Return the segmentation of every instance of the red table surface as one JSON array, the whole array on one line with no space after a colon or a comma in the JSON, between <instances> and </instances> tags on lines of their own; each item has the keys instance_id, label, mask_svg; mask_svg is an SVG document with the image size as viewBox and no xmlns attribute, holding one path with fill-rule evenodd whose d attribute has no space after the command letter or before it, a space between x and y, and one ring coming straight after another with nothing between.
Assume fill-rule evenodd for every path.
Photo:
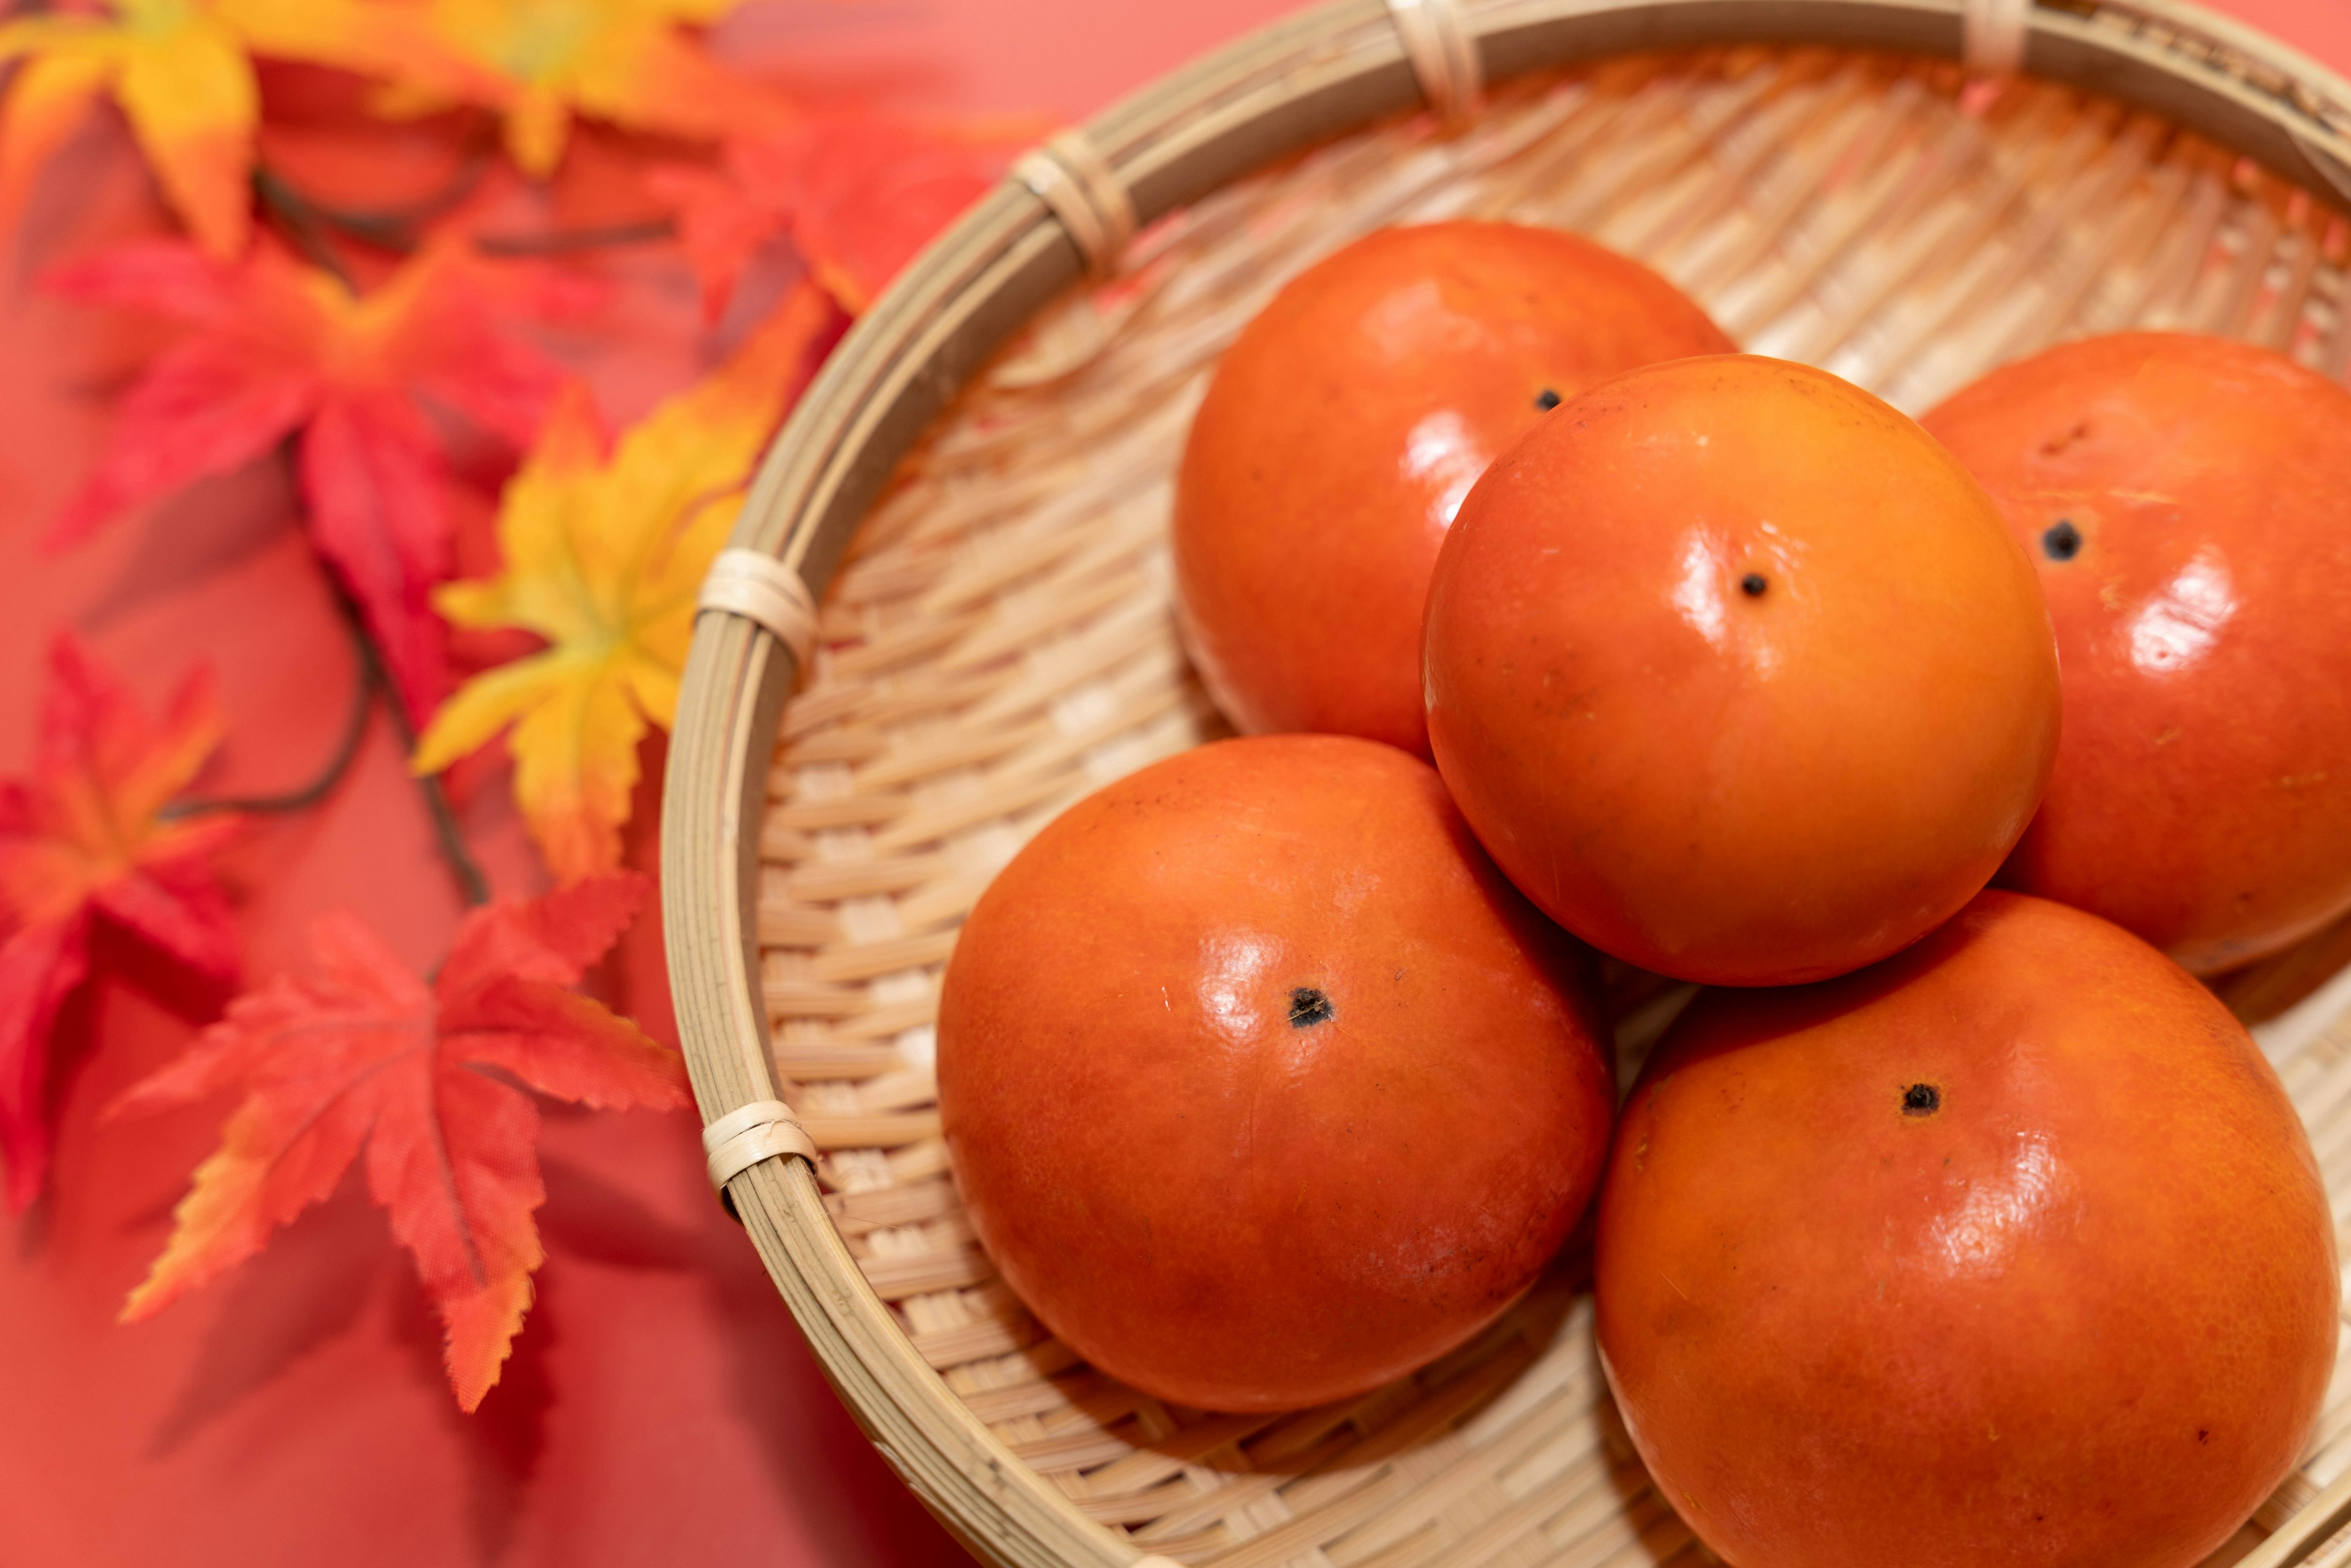
<instances>
[{"instance_id":1,"label":"red table surface","mask_svg":"<svg viewBox=\"0 0 2351 1568\"><path fill-rule=\"evenodd\" d=\"M539 1295L503 1382L474 1417L457 1413L438 1366L438 1331L405 1257L352 1183L231 1277L136 1328L116 1326L115 1311L166 1238L171 1208L216 1134L220 1105L132 1125L97 1125L97 1108L183 1047L197 1026L104 969L63 1019L62 1135L49 1196L20 1218L0 1218L0 1563L11 1568L127 1564L528 1564L956 1563L963 1554L887 1470L829 1391L747 1242L709 1197L689 1117L548 1111ZM15 584L0 623L0 772L25 765L47 641L74 626L153 700L198 656L222 674L231 730L207 786L225 793L285 788L329 750L350 690L351 658L295 522L290 487L274 465L193 487L55 559L35 549L37 529L97 455L113 395L157 339L147 329L37 296L30 278L57 257L155 222L146 179L103 125L68 152L0 275L0 580ZM723 47L747 63L923 113L1084 115L1199 52L1292 7L1283 0L1201 0L1149 7L1082 0L902 0L853 6L757 0L720 29ZM339 904L358 908L420 967L438 956L459 909L389 731L380 719L358 768L322 810L259 826L229 857L251 977L298 965L308 921ZM693 340L691 291L674 273L592 368L608 408L632 415L687 373L674 346ZM2343 69L2351 69L2351 0L2231 0L2226 9ZM501 888L528 890L533 862L495 771L464 794L466 824ZM623 1006L663 1026L655 925L644 921L605 977ZM649 801L632 854L651 860Z\"/></svg>"}]
</instances>

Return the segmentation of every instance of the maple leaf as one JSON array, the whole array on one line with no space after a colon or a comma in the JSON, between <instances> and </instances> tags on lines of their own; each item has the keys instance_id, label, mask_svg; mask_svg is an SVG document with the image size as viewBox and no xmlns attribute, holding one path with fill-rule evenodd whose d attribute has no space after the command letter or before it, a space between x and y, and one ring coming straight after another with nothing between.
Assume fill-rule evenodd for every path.
<instances>
[{"instance_id":1,"label":"maple leaf","mask_svg":"<svg viewBox=\"0 0 2351 1568\"><path fill-rule=\"evenodd\" d=\"M427 110L458 100L486 103L503 111L507 154L527 172L543 178L561 159L575 110L635 130L713 140L730 128L775 112L775 100L713 58L684 26L709 25L733 10L741 0L422 0L408 9L420 41L408 58L434 50L446 65L436 82L430 68L415 69L384 101L392 110Z\"/></svg>"},{"instance_id":2,"label":"maple leaf","mask_svg":"<svg viewBox=\"0 0 2351 1568\"><path fill-rule=\"evenodd\" d=\"M805 117L783 126L727 138L719 170L676 164L653 172L653 190L678 205L680 240L705 289L705 308L716 318L745 264L769 237L787 233L810 272L851 313L862 313L908 259L986 191L1005 164L1004 146L992 139L931 130L882 115L859 112Z\"/></svg>"},{"instance_id":3,"label":"maple leaf","mask_svg":"<svg viewBox=\"0 0 2351 1568\"><path fill-rule=\"evenodd\" d=\"M16 214L35 173L102 95L114 98L168 201L210 255L225 259L243 253L251 225L249 182L260 101L251 56L260 53L410 78L446 76L450 67L403 20L400 9L348 0L106 0L0 23L0 63L23 56L25 64L0 101L0 226Z\"/></svg>"},{"instance_id":4,"label":"maple leaf","mask_svg":"<svg viewBox=\"0 0 2351 1568\"><path fill-rule=\"evenodd\" d=\"M243 997L183 1057L127 1092L109 1116L183 1105L236 1089L245 1096L224 1127L222 1146L196 1169L168 1245L122 1308L124 1322L141 1321L262 1249L274 1231L332 1191L364 1147L368 1189L411 1254L444 1329L444 1363L460 1406L471 1412L496 1380L531 1299L531 1275L544 1258L533 1214L546 1198L537 1157L538 1105L501 1072L545 1094L598 1108L677 1109L690 1103L680 1058L624 1019L569 989L631 923L648 894L646 878L630 873L591 880L535 900L502 900L467 913L435 977L419 980L361 920L340 910L314 923L315 976L280 978Z\"/></svg>"},{"instance_id":5,"label":"maple leaf","mask_svg":"<svg viewBox=\"0 0 2351 1568\"><path fill-rule=\"evenodd\" d=\"M577 393L558 405L538 445L503 495L496 529L506 570L500 578L446 585L434 600L452 623L476 629L519 628L547 639L548 648L479 674L449 698L419 740L413 766L419 774L440 771L509 727L517 801L557 879L566 882L615 866L637 771L637 746L649 723L667 727L674 716L699 583L730 529L747 477L773 427L840 325L839 313L822 292L804 284L723 369L664 403L623 435L608 459L592 406Z\"/></svg>"},{"instance_id":6,"label":"maple leaf","mask_svg":"<svg viewBox=\"0 0 2351 1568\"><path fill-rule=\"evenodd\" d=\"M381 287L361 298L266 241L238 264L219 264L183 241L162 239L117 248L51 273L47 286L69 298L180 320L195 330L152 358L125 397L95 471L57 517L47 540L54 549L82 539L113 514L205 476L235 470L298 431L298 471L311 540L355 599L411 711L421 718L446 688L445 632L430 610L429 589L448 575L451 522L443 439L421 400L455 409L519 448L529 444L563 379L559 368L501 320L507 314L555 317L577 311L584 289L545 268L480 262L453 241L429 247Z\"/></svg>"},{"instance_id":7,"label":"maple leaf","mask_svg":"<svg viewBox=\"0 0 2351 1568\"><path fill-rule=\"evenodd\" d=\"M0 782L0 911L8 935L0 946L0 1151L5 1154L7 1202L19 1209L37 1193L46 1176L53 1134L46 1111L49 1032L61 1002L87 976L93 923L106 921L204 980L227 986L237 969L237 934L206 858L238 829L227 817L167 822L158 813L193 778L221 740L224 724L212 680L205 671L191 674L167 704L161 727L152 724L126 689L71 637L54 642L30 780Z\"/></svg>"},{"instance_id":8,"label":"maple leaf","mask_svg":"<svg viewBox=\"0 0 2351 1568\"><path fill-rule=\"evenodd\" d=\"M168 200L209 252L225 257L243 250L250 225L248 182L259 96L243 37L214 11L172 0L112 0L105 12L69 12L25 17L0 26L0 60L29 56L0 106L0 218L14 217L37 167L63 141L98 96L112 94Z\"/></svg>"}]
</instances>

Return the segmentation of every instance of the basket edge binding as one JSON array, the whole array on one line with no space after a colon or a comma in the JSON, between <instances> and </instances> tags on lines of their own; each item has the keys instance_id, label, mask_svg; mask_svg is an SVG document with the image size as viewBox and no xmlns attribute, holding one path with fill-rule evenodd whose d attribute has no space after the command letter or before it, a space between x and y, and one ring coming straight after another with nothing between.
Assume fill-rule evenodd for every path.
<instances>
[{"instance_id":1,"label":"basket edge binding","mask_svg":"<svg viewBox=\"0 0 2351 1568\"><path fill-rule=\"evenodd\" d=\"M825 1212L806 1135L777 1098L752 918L768 757L813 624L804 613L898 458L995 346L1061 289L1102 263L1123 226L1154 218L1279 155L1423 100L1442 110L1470 102L1480 79L1632 49L1719 41L1834 42L1957 56L1996 67L2015 40L2001 30L2023 14L2022 63L2038 73L2146 105L2266 161L2300 183L2351 193L2351 85L2270 40L2177 0L1496 0L1459 9L1449 0L1338 0L1253 34L1144 89L1028 161L917 259L844 340L768 452L696 622L674 730L662 828L665 936L681 1036L711 1141L713 1183L744 1225L837 1392L895 1469L960 1540L987 1560L1020 1565L1165 1563L1076 1509L1022 1464L944 1387L865 1282ZM2284 1568L2351 1519L2351 1477L2317 1494L2242 1565Z\"/></svg>"}]
</instances>

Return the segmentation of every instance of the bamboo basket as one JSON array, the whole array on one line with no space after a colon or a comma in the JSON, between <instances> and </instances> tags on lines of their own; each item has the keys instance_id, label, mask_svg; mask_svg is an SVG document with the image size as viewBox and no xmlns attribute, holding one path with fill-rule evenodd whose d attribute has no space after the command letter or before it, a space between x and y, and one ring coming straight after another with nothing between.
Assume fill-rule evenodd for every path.
<instances>
[{"instance_id":1,"label":"bamboo basket","mask_svg":"<svg viewBox=\"0 0 2351 1568\"><path fill-rule=\"evenodd\" d=\"M1234 1417L1169 1406L1092 1373L1019 1307L976 1246L946 1172L931 1074L937 978L963 916L995 870L1054 812L1121 773L1221 732L1173 635L1166 529L1170 477L1194 403L1220 349L1286 277L1353 236L1391 223L1487 215L1576 229L1644 259L1694 294L1746 348L1821 364L1916 411L1987 368L2066 336L2147 324L2264 341L2339 378L2351 361L2351 86L2249 30L2168 0L1339 0L1243 40L1141 93L1023 164L920 259L847 338L768 455L698 619L671 749L663 841L667 937L679 1021L720 1186L845 1402L908 1485L977 1553L1008 1565L1686 1564L1711 1561L1648 1481L1616 1421L1592 1352L1589 1300L1552 1280L1459 1353L1364 1399L1288 1416ZM2351 928L2338 928L2223 988L2260 1034L2308 1123L2339 1214L2351 1215ZM2305 1461L2215 1563L2351 1564L2351 1375L2338 1376ZM1611 994L1629 1065L1685 991L1619 972Z\"/></svg>"}]
</instances>

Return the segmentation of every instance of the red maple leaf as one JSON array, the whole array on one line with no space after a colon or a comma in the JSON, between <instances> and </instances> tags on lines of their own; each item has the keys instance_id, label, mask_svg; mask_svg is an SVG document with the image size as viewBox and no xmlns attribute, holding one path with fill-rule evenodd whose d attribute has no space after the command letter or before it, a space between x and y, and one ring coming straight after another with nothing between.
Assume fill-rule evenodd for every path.
<instances>
[{"instance_id":1,"label":"red maple leaf","mask_svg":"<svg viewBox=\"0 0 2351 1568\"><path fill-rule=\"evenodd\" d=\"M201 670L183 683L156 727L125 688L71 637L55 642L30 779L0 781L0 912L8 936L0 946L0 1153L5 1154L7 1201L19 1209L39 1192L54 1139L47 1105L50 1030L59 1006L88 973L93 924L103 920L204 980L225 988L235 981L238 956L237 933L206 859L238 825L225 816L175 823L162 820L160 810L196 773L222 738L223 722L212 680Z\"/></svg>"},{"instance_id":2,"label":"red maple leaf","mask_svg":"<svg viewBox=\"0 0 2351 1568\"><path fill-rule=\"evenodd\" d=\"M561 368L504 324L511 316L567 316L582 305L582 287L540 267L493 267L447 242L429 247L381 287L361 297L267 242L234 265L214 261L187 241L162 240L127 246L58 269L47 286L68 298L182 321L195 330L152 359L125 397L98 467L57 518L47 542L55 549L81 539L116 513L205 476L235 470L298 432L298 476L313 543L355 599L413 714L421 723L447 686L445 631L430 608L428 591L449 574L451 517L444 440L427 405L457 411L519 449L528 445L564 377Z\"/></svg>"},{"instance_id":3,"label":"red maple leaf","mask_svg":"<svg viewBox=\"0 0 2351 1568\"><path fill-rule=\"evenodd\" d=\"M785 126L731 137L718 170L679 164L653 172L652 188L677 204L680 239L704 287L705 307L714 316L722 308L746 263L773 236L787 233L812 275L849 312L862 312L914 253L985 192L1006 162L1004 148L980 137L929 130L877 114L846 112L798 119Z\"/></svg>"},{"instance_id":4,"label":"red maple leaf","mask_svg":"<svg viewBox=\"0 0 2351 1568\"><path fill-rule=\"evenodd\" d=\"M130 1090L114 1113L185 1104L235 1087L246 1095L225 1126L223 1145L197 1168L168 1246L122 1310L125 1322L142 1320L261 1249L274 1230L331 1192L364 1146L369 1190L412 1255L444 1327L446 1367L460 1405L470 1412L496 1383L531 1298L531 1274L545 1257L532 1216L546 1197L536 1155L538 1107L499 1072L548 1094L601 1108L679 1108L689 1103L680 1058L624 1019L568 988L620 936L646 897L646 879L628 873L588 880L536 900L504 900L468 913L431 982L415 977L360 919L339 910L315 924L316 977L281 978L244 997L177 1061Z\"/></svg>"}]
</instances>

